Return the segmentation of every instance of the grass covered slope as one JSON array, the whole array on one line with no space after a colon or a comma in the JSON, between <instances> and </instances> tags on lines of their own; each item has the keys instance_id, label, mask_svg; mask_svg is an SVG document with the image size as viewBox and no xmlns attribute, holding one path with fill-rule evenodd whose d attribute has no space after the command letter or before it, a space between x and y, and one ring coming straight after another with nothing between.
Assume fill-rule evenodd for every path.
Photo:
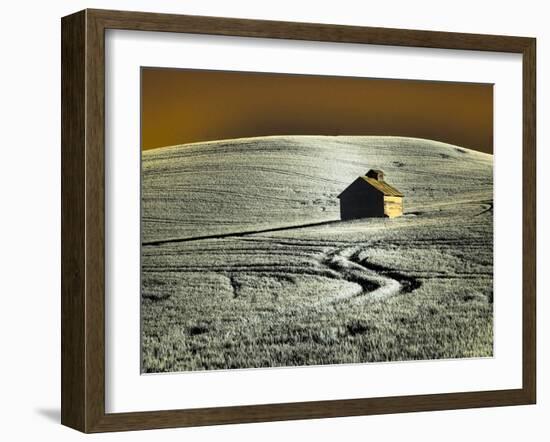
<instances>
[{"instance_id":1,"label":"grass covered slope","mask_svg":"<svg viewBox=\"0 0 550 442\"><path fill-rule=\"evenodd\" d=\"M142 160L143 241L188 237L253 230L328 220L339 219L339 202L336 196L354 180L372 167L384 170L387 181L405 194L406 209L413 210L420 205L440 204L451 195L459 195L464 199L484 197L492 199L492 156L434 141L393 137L338 136L273 136L184 145L143 151Z\"/></svg>"},{"instance_id":2,"label":"grass covered slope","mask_svg":"<svg viewBox=\"0 0 550 442\"><path fill-rule=\"evenodd\" d=\"M145 372L282 366L492 356L492 156L433 141L390 137L306 137L269 137L187 145L152 150L143 153L142 342L142 368ZM405 194L405 216L394 219L370 219L306 226L316 222L339 220L338 194L359 175L371 168L383 169L387 180ZM241 236L215 237L238 232ZM295 228L265 231L290 226Z\"/></svg>"}]
</instances>

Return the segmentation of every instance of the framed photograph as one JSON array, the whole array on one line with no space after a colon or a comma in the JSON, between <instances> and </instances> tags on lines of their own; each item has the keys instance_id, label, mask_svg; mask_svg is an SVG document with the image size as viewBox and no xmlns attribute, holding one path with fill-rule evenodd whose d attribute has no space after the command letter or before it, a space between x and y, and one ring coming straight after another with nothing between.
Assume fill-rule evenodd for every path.
<instances>
[{"instance_id":1,"label":"framed photograph","mask_svg":"<svg viewBox=\"0 0 550 442\"><path fill-rule=\"evenodd\" d=\"M97 10L87 10L62 18L62 423L84 432L97 432L530 404L536 401L535 288L536 276L535 42L534 38Z\"/></svg>"}]
</instances>

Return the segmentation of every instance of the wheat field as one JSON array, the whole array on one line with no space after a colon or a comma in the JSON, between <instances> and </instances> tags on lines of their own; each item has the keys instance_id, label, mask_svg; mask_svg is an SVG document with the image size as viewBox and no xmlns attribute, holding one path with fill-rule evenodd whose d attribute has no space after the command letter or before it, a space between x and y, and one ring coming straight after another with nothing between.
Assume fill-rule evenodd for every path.
<instances>
[{"instance_id":1,"label":"wheat field","mask_svg":"<svg viewBox=\"0 0 550 442\"><path fill-rule=\"evenodd\" d=\"M192 370L230 369L475 357L492 357L493 348L493 156L430 140L395 137L343 136L276 136L190 144L143 151L142 158L142 372L151 373ZM392 219L374 218L340 222L338 193L370 168L383 169L388 182L404 193L404 216Z\"/></svg>"}]
</instances>

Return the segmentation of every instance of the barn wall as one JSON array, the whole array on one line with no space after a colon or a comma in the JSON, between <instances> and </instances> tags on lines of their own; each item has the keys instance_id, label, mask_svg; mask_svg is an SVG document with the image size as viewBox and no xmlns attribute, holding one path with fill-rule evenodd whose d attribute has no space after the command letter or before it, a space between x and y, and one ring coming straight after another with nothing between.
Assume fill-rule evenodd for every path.
<instances>
[{"instance_id":1,"label":"barn wall","mask_svg":"<svg viewBox=\"0 0 550 442\"><path fill-rule=\"evenodd\" d=\"M352 186L348 189L346 193L340 196L340 209L341 219L345 220L369 217L384 217L384 198L382 194L374 189L364 185Z\"/></svg>"},{"instance_id":2,"label":"barn wall","mask_svg":"<svg viewBox=\"0 0 550 442\"><path fill-rule=\"evenodd\" d=\"M403 197L384 196L384 214L391 218L403 215Z\"/></svg>"}]
</instances>

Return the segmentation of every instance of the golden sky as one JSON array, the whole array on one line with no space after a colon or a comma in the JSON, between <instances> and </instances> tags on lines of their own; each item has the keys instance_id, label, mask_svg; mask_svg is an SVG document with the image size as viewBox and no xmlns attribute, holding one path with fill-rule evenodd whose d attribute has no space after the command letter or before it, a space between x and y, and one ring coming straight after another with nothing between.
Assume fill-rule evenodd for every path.
<instances>
[{"instance_id":1,"label":"golden sky","mask_svg":"<svg viewBox=\"0 0 550 442\"><path fill-rule=\"evenodd\" d=\"M493 153L493 86L489 84L475 84L423 81L370 79L366 78L217 71L154 68L142 68L142 149L202 141L270 135L390 135L418 137L442 141L489 153Z\"/></svg>"}]
</instances>

